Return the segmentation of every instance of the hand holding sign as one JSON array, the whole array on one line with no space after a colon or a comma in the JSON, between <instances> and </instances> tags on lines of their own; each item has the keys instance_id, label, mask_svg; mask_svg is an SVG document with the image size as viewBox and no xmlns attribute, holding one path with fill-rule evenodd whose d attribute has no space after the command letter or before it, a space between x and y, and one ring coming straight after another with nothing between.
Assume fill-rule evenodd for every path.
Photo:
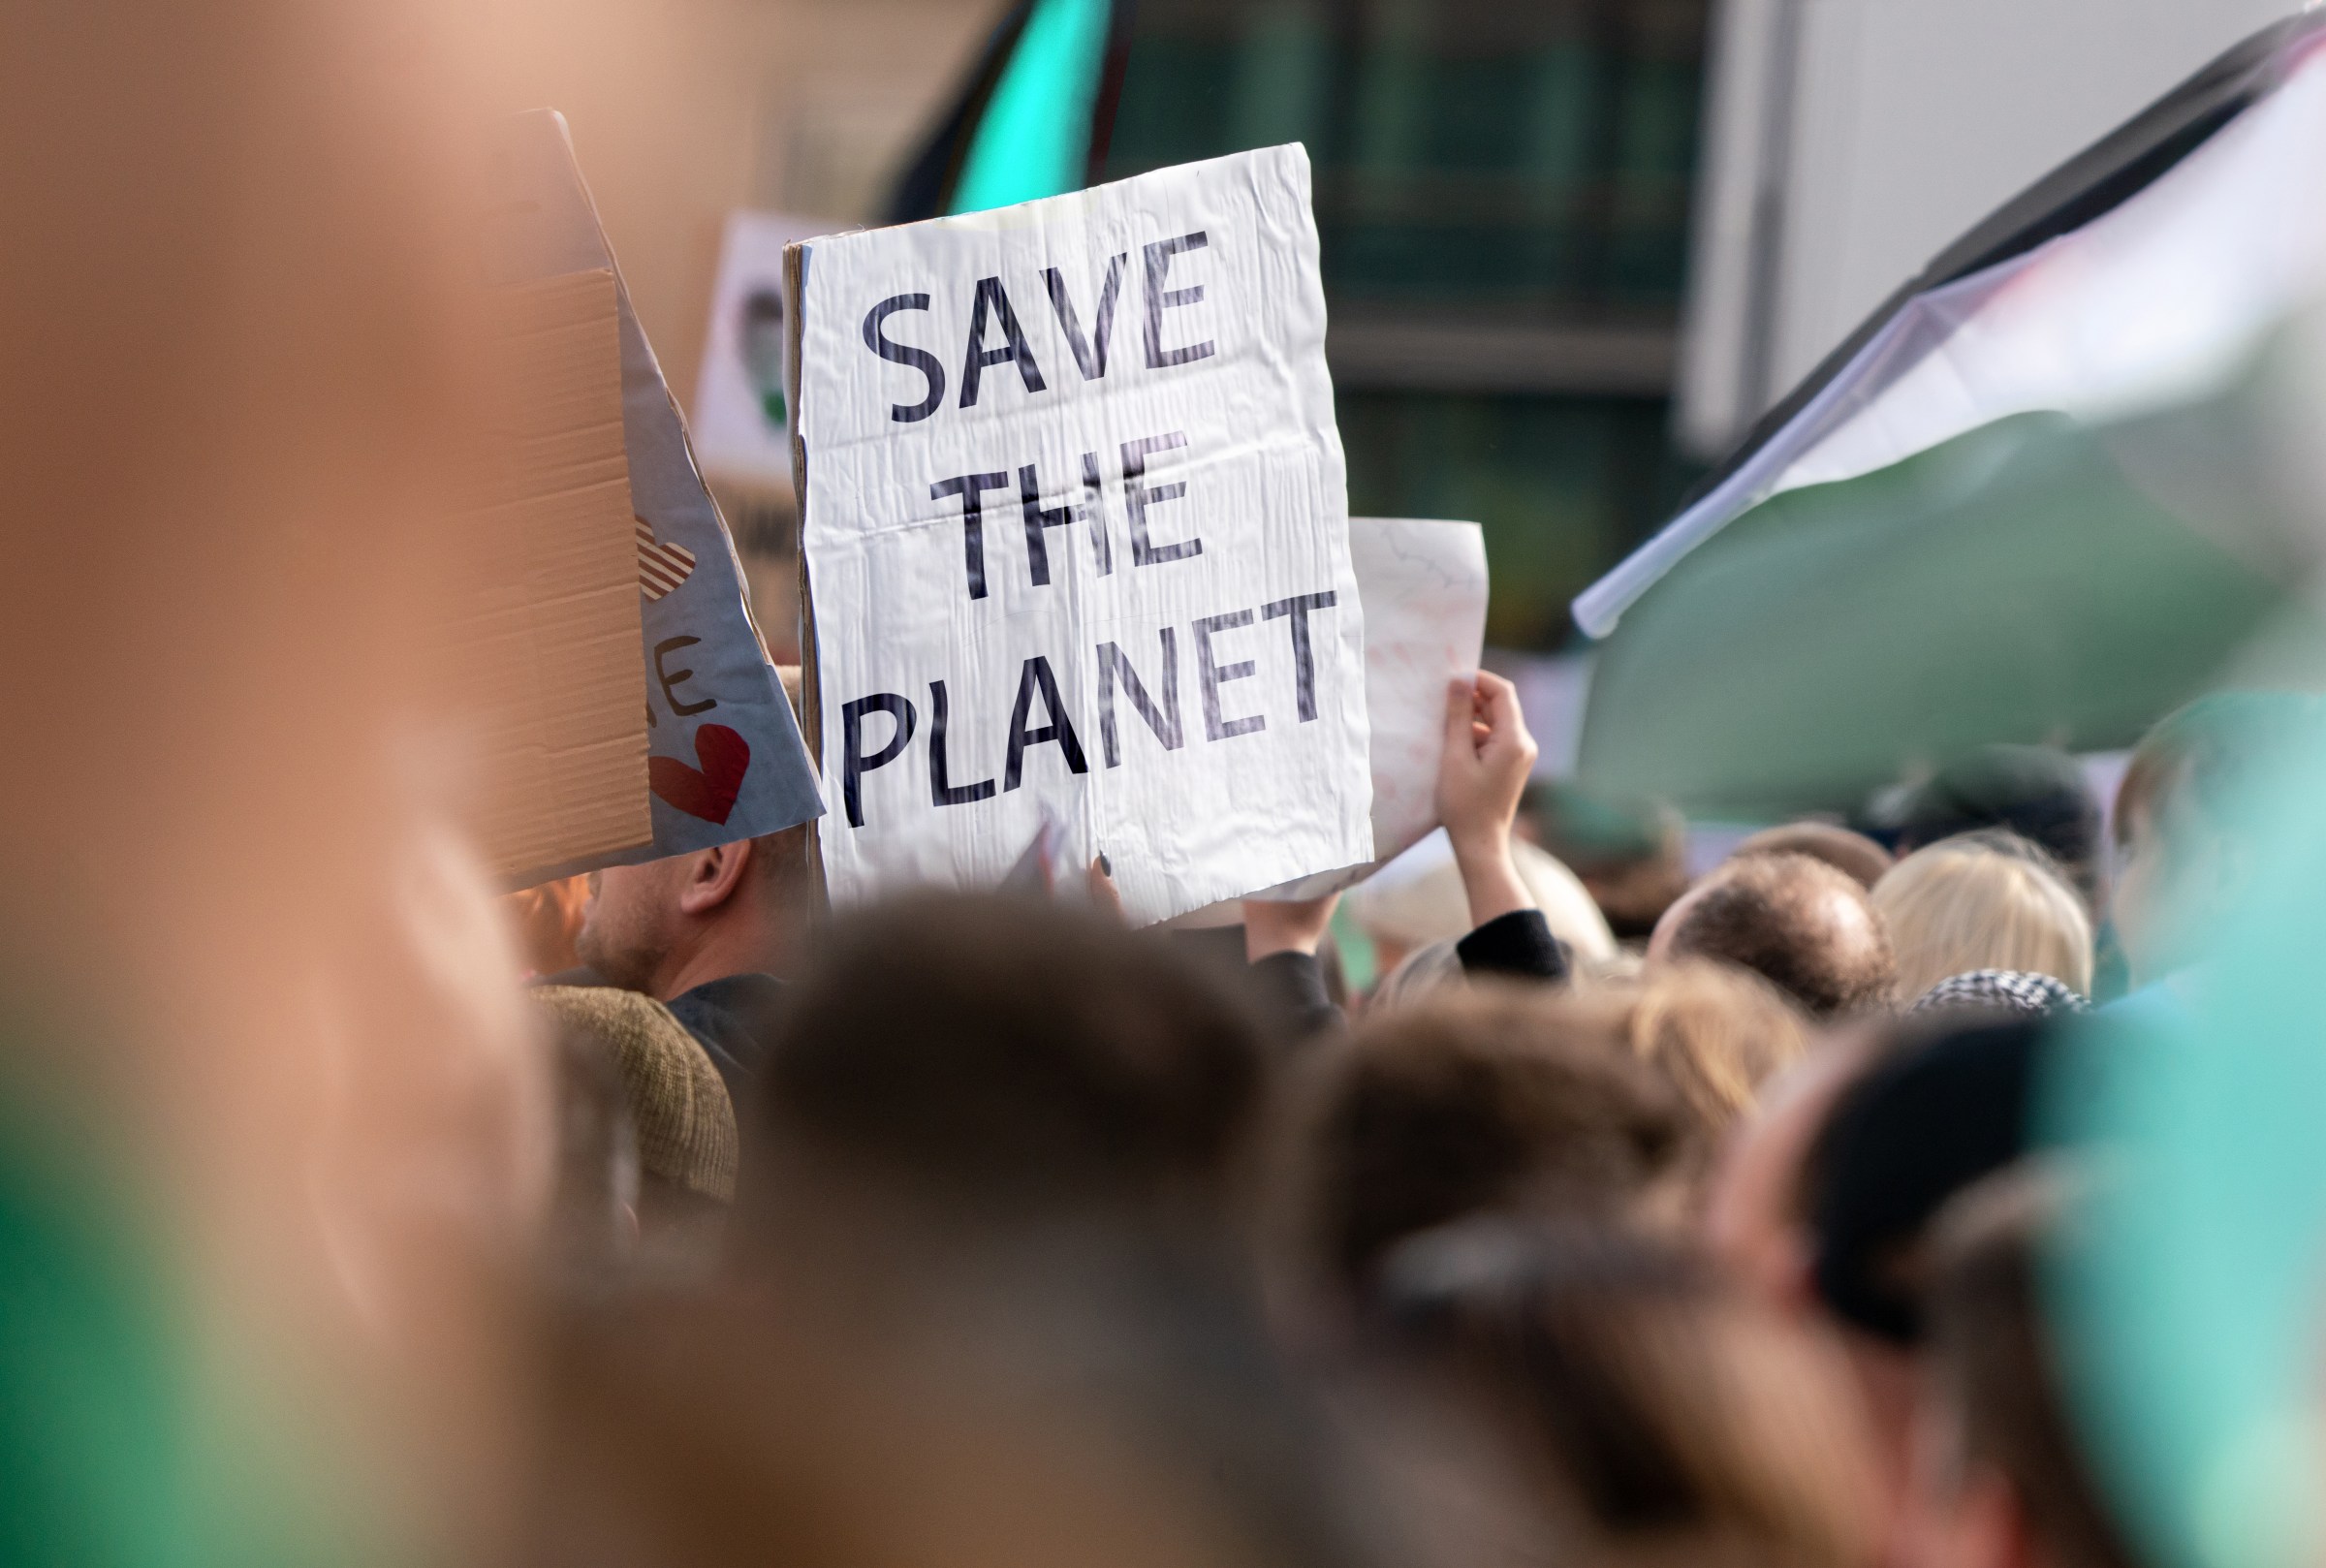
<instances>
[{"instance_id":1,"label":"hand holding sign","mask_svg":"<svg viewBox=\"0 0 2326 1568\"><path fill-rule=\"evenodd\" d=\"M1511 826L1539 750L1526 727L1514 684L1500 676L1481 672L1472 681L1452 683L1448 691L1447 729L1436 792L1437 804L1468 894L1473 925L1515 911L1535 907L1535 900L1518 875L1510 849Z\"/></svg>"}]
</instances>

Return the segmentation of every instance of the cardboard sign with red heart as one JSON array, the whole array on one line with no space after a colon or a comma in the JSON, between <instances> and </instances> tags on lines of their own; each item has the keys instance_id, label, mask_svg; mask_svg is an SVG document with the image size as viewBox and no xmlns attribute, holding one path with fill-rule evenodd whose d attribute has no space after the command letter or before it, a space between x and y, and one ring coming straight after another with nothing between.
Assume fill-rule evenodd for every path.
<instances>
[{"instance_id":1,"label":"cardboard sign with red heart","mask_svg":"<svg viewBox=\"0 0 2326 1568\"><path fill-rule=\"evenodd\" d=\"M613 269L619 309L621 411L635 541L647 718L645 772L650 797L653 841L581 863L534 868L537 877L667 857L775 831L822 815L819 786L790 705L753 622L736 549L693 459L685 425L638 322L558 113L540 110L506 121L491 166L498 187L487 235L487 267L500 281L517 282L594 269Z\"/></svg>"}]
</instances>

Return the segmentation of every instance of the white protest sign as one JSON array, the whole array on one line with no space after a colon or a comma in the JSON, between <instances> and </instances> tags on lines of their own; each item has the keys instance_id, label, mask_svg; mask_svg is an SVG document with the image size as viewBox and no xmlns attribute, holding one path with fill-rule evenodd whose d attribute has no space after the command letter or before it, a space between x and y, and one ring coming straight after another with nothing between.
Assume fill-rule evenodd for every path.
<instances>
[{"instance_id":1,"label":"white protest sign","mask_svg":"<svg viewBox=\"0 0 2326 1568\"><path fill-rule=\"evenodd\" d=\"M1353 517L1348 525L1353 564L1366 613L1366 660L1375 862L1299 880L1263 895L1283 901L1315 898L1354 884L1431 832L1439 825L1434 794L1445 734L1448 686L1455 680L1475 678L1483 647L1490 580L1482 531L1474 522Z\"/></svg>"},{"instance_id":2,"label":"white protest sign","mask_svg":"<svg viewBox=\"0 0 2326 1568\"><path fill-rule=\"evenodd\" d=\"M819 830L828 886L841 903L909 883L989 887L1002 878L1053 818L1074 862L1106 854L1128 911L1147 921L1372 857L1363 621L1348 548L1344 466L1323 351L1325 315L1305 152L1292 145L1224 158L1009 208L809 242L797 252L798 421L820 756L835 809Z\"/></svg>"},{"instance_id":3,"label":"white protest sign","mask_svg":"<svg viewBox=\"0 0 2326 1568\"><path fill-rule=\"evenodd\" d=\"M690 425L693 447L704 471L715 478L788 490L792 483L792 454L784 380L786 349L784 254L787 245L822 233L824 226L806 218L739 209L728 216Z\"/></svg>"}]
</instances>

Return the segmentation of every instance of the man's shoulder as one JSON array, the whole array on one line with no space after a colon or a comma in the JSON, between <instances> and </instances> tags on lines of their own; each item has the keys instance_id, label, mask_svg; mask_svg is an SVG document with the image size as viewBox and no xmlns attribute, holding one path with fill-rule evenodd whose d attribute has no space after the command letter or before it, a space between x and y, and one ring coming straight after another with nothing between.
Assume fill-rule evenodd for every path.
<instances>
[{"instance_id":1,"label":"man's shoulder","mask_svg":"<svg viewBox=\"0 0 2326 1568\"><path fill-rule=\"evenodd\" d=\"M727 1076L755 1074L772 1049L785 986L779 978L763 972L746 972L708 980L666 1003L673 1015L705 1044Z\"/></svg>"},{"instance_id":2,"label":"man's shoulder","mask_svg":"<svg viewBox=\"0 0 2326 1568\"><path fill-rule=\"evenodd\" d=\"M718 1009L733 1012L751 1012L780 1003L785 989L784 983L776 976L762 972L743 972L707 981L682 993L668 1004L674 1012L685 1016L681 1008L697 1010Z\"/></svg>"}]
</instances>

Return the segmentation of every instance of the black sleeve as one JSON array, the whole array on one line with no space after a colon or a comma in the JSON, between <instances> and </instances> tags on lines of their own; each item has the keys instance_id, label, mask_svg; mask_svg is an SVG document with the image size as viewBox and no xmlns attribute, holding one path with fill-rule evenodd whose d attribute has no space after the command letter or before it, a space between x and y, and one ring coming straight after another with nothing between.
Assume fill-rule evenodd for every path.
<instances>
[{"instance_id":1,"label":"black sleeve","mask_svg":"<svg viewBox=\"0 0 2326 1568\"><path fill-rule=\"evenodd\" d=\"M1314 955L1290 951L1271 955L1250 964L1251 975L1290 1034L1303 1039L1338 1027L1342 1017L1329 996L1321 963Z\"/></svg>"},{"instance_id":2,"label":"black sleeve","mask_svg":"<svg viewBox=\"0 0 2326 1568\"><path fill-rule=\"evenodd\" d=\"M1534 908L1510 912L1477 927L1457 944L1457 952L1465 974L1514 977L1560 984L1571 977L1569 951L1552 934L1543 914Z\"/></svg>"}]
</instances>

